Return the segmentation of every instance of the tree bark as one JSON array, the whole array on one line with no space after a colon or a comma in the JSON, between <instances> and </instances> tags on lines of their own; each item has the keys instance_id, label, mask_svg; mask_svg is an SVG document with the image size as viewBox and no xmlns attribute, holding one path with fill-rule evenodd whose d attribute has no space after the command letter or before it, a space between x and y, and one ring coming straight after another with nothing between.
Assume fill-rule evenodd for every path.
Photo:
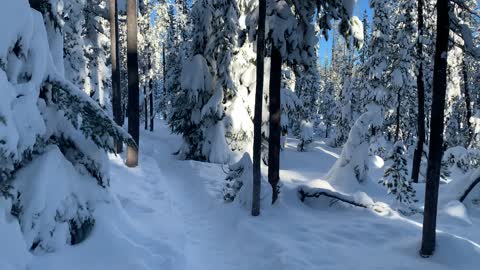
<instances>
[{"instance_id":1,"label":"tree bark","mask_svg":"<svg viewBox=\"0 0 480 270\"><path fill-rule=\"evenodd\" d=\"M124 125L123 124L123 118L121 100L120 78L119 53L119 40L118 23L117 0L110 0L109 4L110 12L110 23L111 55L112 77L112 108L114 121L120 126ZM115 141L115 149L117 154L123 152L123 146L122 142Z\"/></svg>"},{"instance_id":2,"label":"tree bark","mask_svg":"<svg viewBox=\"0 0 480 270\"><path fill-rule=\"evenodd\" d=\"M154 128L154 116L155 118L154 109L154 93L153 80L151 75L149 75L149 93L150 121L150 131L153 132ZM151 50L148 55L148 67L150 73L152 67L151 56Z\"/></svg>"},{"instance_id":3,"label":"tree bark","mask_svg":"<svg viewBox=\"0 0 480 270\"><path fill-rule=\"evenodd\" d=\"M144 93L144 130L148 130L148 100L147 89L147 85L144 85L143 91Z\"/></svg>"},{"instance_id":4,"label":"tree bark","mask_svg":"<svg viewBox=\"0 0 480 270\"><path fill-rule=\"evenodd\" d=\"M400 118L401 100L401 91L402 90L398 89L397 96L397 100L396 117L396 122L395 135L394 142L397 142L399 138L400 128L400 122L401 116Z\"/></svg>"},{"instance_id":5,"label":"tree bark","mask_svg":"<svg viewBox=\"0 0 480 270\"><path fill-rule=\"evenodd\" d=\"M469 146L473 138L473 131L472 126L470 122L470 118L472 117L471 98L469 89L468 78L468 70L466 65L465 57L467 57L467 55L464 51L462 63L462 69L464 85L464 91L466 110L466 119L467 133L468 131L467 138L467 143L465 147Z\"/></svg>"},{"instance_id":6,"label":"tree bark","mask_svg":"<svg viewBox=\"0 0 480 270\"><path fill-rule=\"evenodd\" d=\"M412 180L414 183L418 183L418 180L420 171L421 161L423 153L423 148L425 141L425 90L423 74L423 46L421 40L423 36L424 21L423 16L423 6L424 2L423 0L419 0L417 5L418 21L418 28L419 34L417 40L417 62L419 63L418 67L417 82L417 99L418 103L417 128L417 144L414 152L412 168Z\"/></svg>"},{"instance_id":7,"label":"tree bark","mask_svg":"<svg viewBox=\"0 0 480 270\"><path fill-rule=\"evenodd\" d=\"M280 52L276 46L272 46L271 59L270 85L269 98L269 135L268 158L268 180L272 187L272 205L277 200L279 192L278 187L279 178L280 156L281 121L281 103L280 98L282 63L282 57Z\"/></svg>"},{"instance_id":8,"label":"tree bark","mask_svg":"<svg viewBox=\"0 0 480 270\"><path fill-rule=\"evenodd\" d=\"M163 89L164 103L161 103L166 107L162 109L164 113L164 120L167 120L167 114L168 102L169 102L167 93L166 92L166 68L165 47L165 43L163 43L162 48L162 56L163 74Z\"/></svg>"},{"instance_id":9,"label":"tree bark","mask_svg":"<svg viewBox=\"0 0 480 270\"><path fill-rule=\"evenodd\" d=\"M261 159L262 137L261 131L262 127L263 90L264 80L264 63L265 41L266 2L267 0L259 0L259 13L257 37L257 48L256 71L256 90L255 97L254 120L254 133L253 156L253 183L252 206L252 216L258 216L260 212L261 175Z\"/></svg>"},{"instance_id":10,"label":"tree bark","mask_svg":"<svg viewBox=\"0 0 480 270\"><path fill-rule=\"evenodd\" d=\"M138 60L137 37L137 0L127 0L127 58L128 80L128 131L139 148L139 83ZM136 167L138 164L138 148L127 147L127 156L126 165L130 167Z\"/></svg>"},{"instance_id":11,"label":"tree bark","mask_svg":"<svg viewBox=\"0 0 480 270\"><path fill-rule=\"evenodd\" d=\"M425 196L422 243L420 254L421 256L428 257L434 253L436 240L436 224L441 163L443 152L443 147L444 113L446 88L447 84L447 56L449 37L449 1L445 0L437 0L437 33L434 63L433 88L431 116L430 141Z\"/></svg>"}]
</instances>

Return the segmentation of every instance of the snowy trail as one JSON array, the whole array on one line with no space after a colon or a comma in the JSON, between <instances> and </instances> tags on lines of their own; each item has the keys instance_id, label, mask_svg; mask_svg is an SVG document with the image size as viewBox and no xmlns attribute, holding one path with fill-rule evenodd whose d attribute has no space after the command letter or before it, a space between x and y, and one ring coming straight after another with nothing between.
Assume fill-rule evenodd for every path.
<instances>
[{"instance_id":1,"label":"snowy trail","mask_svg":"<svg viewBox=\"0 0 480 270\"><path fill-rule=\"evenodd\" d=\"M302 153L295 152L296 140L290 140L286 151L281 154L281 177L284 184L280 202L272 207L265 207L260 217L252 218L248 210L237 203L225 204L221 197L221 185L225 176L221 165L190 161L177 161L172 154L180 144L179 138L170 134L167 127L161 122L157 122L155 133L142 132L140 166L134 169L125 167L122 157L111 156L113 206L109 204L97 209L99 220L92 236L84 243L47 256L36 256L29 270L70 269L77 270L102 270L106 269L125 270L152 270L156 269L175 270L217 270L277 269L282 270L337 269L406 269L404 265L410 265L414 269L466 269L480 263L480 234L477 229L480 211L472 215L472 224L440 214L439 254L428 260L420 259L417 253L421 234L421 216L406 218L394 212L377 213L371 210L346 207L337 204L330 207L328 201L304 204L298 200L295 189L298 184L305 184L315 180L323 179L338 156L338 149L332 149L321 142L315 142L311 151ZM397 265L391 262L403 262Z\"/></svg>"}]
</instances>

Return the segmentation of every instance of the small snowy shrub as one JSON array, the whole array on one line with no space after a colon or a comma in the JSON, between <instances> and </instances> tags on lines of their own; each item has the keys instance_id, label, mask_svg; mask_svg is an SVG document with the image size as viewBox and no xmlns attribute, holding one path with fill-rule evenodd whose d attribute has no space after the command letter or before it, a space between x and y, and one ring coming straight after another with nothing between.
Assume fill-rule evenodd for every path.
<instances>
[{"instance_id":1,"label":"small snowy shrub","mask_svg":"<svg viewBox=\"0 0 480 270\"><path fill-rule=\"evenodd\" d=\"M410 204L417 201L415 198L415 191L412 186L411 180L408 174L407 163L405 156L406 149L402 142L397 142L394 146L387 160L393 163L385 171L384 176L379 182L387 188L387 192L395 196L397 201L406 204Z\"/></svg>"},{"instance_id":2,"label":"small snowy shrub","mask_svg":"<svg viewBox=\"0 0 480 270\"><path fill-rule=\"evenodd\" d=\"M300 130L300 141L298 145L297 146L297 150L302 152L307 150L307 146L313 142L313 135L314 137L313 127L312 123L303 120L301 121Z\"/></svg>"},{"instance_id":3,"label":"small snowy shrub","mask_svg":"<svg viewBox=\"0 0 480 270\"><path fill-rule=\"evenodd\" d=\"M223 196L225 201L228 202L237 201L246 207L251 207L252 203L253 183L253 165L252 160L249 154L245 153L242 157L237 163L230 165L229 169L229 173L227 174L225 186L223 190ZM261 193L260 197L262 201L266 198L271 198L271 188L267 181L262 177L261 184Z\"/></svg>"},{"instance_id":4,"label":"small snowy shrub","mask_svg":"<svg viewBox=\"0 0 480 270\"><path fill-rule=\"evenodd\" d=\"M458 146L447 149L444 154L442 160L444 164L451 168L455 166L457 167L464 172L468 171L469 169L469 158L467 150L464 147Z\"/></svg>"},{"instance_id":5,"label":"small snowy shrub","mask_svg":"<svg viewBox=\"0 0 480 270\"><path fill-rule=\"evenodd\" d=\"M336 162L329 174L329 178L336 181L349 181L353 177L360 183L366 181L368 178L369 141L370 137L369 130L371 126L378 126L381 120L377 112L366 112L359 117L350 131L348 139L344 146L340 157Z\"/></svg>"}]
</instances>

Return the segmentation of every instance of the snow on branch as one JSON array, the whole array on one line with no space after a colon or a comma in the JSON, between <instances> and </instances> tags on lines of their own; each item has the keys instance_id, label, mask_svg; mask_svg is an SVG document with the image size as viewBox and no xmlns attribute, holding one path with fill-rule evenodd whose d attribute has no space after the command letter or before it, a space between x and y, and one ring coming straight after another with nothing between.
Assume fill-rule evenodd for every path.
<instances>
[{"instance_id":1,"label":"snow on branch","mask_svg":"<svg viewBox=\"0 0 480 270\"><path fill-rule=\"evenodd\" d=\"M374 204L373 200L364 193L358 193L354 195L349 195L328 189L322 188L312 188L304 186L300 186L298 189L298 194L299 198L303 203L308 198L320 198L318 197L323 196L337 200L358 207L367 208L371 208Z\"/></svg>"},{"instance_id":2,"label":"snow on branch","mask_svg":"<svg viewBox=\"0 0 480 270\"><path fill-rule=\"evenodd\" d=\"M99 148L108 149L111 153L115 152L113 141L116 140L121 141L130 146L136 147L136 143L127 132L116 124L98 105L83 92L77 90L75 86L68 82L55 79L51 79L44 84L44 89L50 90L52 96L51 101L64 111L65 115L75 128L80 130L86 138L91 139ZM113 140L104 140L108 136Z\"/></svg>"},{"instance_id":3,"label":"snow on branch","mask_svg":"<svg viewBox=\"0 0 480 270\"><path fill-rule=\"evenodd\" d=\"M459 18L455 14L451 14L450 16L450 20L451 26L453 31L460 35L462 38L464 43L464 47L465 51L471 55L473 57L478 60L480 60L480 45L476 45L474 42L474 35L472 29Z\"/></svg>"}]
</instances>

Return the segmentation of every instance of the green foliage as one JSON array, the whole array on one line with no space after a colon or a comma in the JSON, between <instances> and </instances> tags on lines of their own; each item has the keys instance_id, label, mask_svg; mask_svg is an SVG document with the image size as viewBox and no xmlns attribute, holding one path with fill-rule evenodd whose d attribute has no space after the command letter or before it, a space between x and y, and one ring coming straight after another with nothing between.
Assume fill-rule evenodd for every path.
<instances>
[{"instance_id":1,"label":"green foliage","mask_svg":"<svg viewBox=\"0 0 480 270\"><path fill-rule=\"evenodd\" d=\"M130 146L136 147L136 143L125 130L118 126L93 100L89 98L71 84L67 82L63 82L54 79L46 82L43 87L43 95L47 96L46 92L50 92L51 96L50 101L56 105L58 110L62 110L67 118L75 128L79 130L84 135L86 139L90 139L95 145L112 153L115 153L114 141L120 141Z\"/></svg>"},{"instance_id":2,"label":"green foliage","mask_svg":"<svg viewBox=\"0 0 480 270\"><path fill-rule=\"evenodd\" d=\"M408 205L418 201L415 199L416 193L415 189L412 186L411 180L408 174L407 163L405 156L406 149L402 142L397 142L394 146L392 151L387 160L392 162L391 166L386 169L384 173L384 177L378 182L386 187L388 193L394 195L397 201L404 204Z\"/></svg>"}]
</instances>

